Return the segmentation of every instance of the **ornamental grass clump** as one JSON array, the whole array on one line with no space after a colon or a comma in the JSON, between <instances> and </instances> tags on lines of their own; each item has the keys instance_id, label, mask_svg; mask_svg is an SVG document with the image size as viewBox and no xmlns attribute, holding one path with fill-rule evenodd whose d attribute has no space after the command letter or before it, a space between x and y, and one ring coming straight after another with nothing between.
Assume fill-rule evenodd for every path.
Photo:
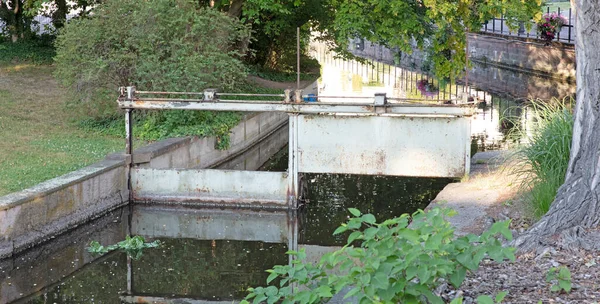
<instances>
[{"instance_id":1,"label":"ornamental grass clump","mask_svg":"<svg viewBox=\"0 0 600 304\"><path fill-rule=\"evenodd\" d=\"M411 215L407 214L378 223L372 214L361 214L359 210L350 208L351 218L333 233L337 234L350 232L345 246L337 251L325 254L316 265L305 261L306 255L305 250L287 252L293 257L291 264L276 266L272 269L266 271L270 273L266 283L271 286L251 288L243 303L326 303L337 294L345 299L352 297L352 303L424 303L439 304L444 303L440 295L435 293L435 289L446 282L458 288L462 283L467 273L476 270L483 258L490 258L496 261L507 259L514 260L514 248L503 247L501 239L512 240L508 221L494 223L490 229L479 236L471 234L466 236L458 237L454 234L454 229L445 218L454 214L453 210L435 208L427 212L420 210ZM484 303L490 297L483 295L478 298L478 303ZM462 303L462 298L457 298L451 303ZM502 298L505 294L496 298Z\"/></svg>"},{"instance_id":2,"label":"ornamental grass clump","mask_svg":"<svg viewBox=\"0 0 600 304\"><path fill-rule=\"evenodd\" d=\"M566 99L562 101L554 100L549 102L535 101L531 102L531 108L533 112L534 121L528 130L522 130L518 131L525 140L516 149L512 156L512 160L516 160L518 164L511 172L522 177L521 188L526 197L535 217L540 217L547 213L554 199L559 188L564 182L568 165L573 131L574 117L571 107L572 99Z\"/></svg>"}]
</instances>

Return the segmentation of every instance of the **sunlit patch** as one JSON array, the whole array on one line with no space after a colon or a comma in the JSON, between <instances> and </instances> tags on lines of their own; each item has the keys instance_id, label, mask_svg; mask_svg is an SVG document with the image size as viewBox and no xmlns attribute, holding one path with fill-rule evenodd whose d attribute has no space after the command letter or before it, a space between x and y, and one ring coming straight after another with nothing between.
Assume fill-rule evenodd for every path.
<instances>
[{"instance_id":1,"label":"sunlit patch","mask_svg":"<svg viewBox=\"0 0 600 304\"><path fill-rule=\"evenodd\" d=\"M36 66L33 64L18 64L16 65L12 65L9 67L7 67L3 68L4 71L9 72L16 72L29 68Z\"/></svg>"}]
</instances>

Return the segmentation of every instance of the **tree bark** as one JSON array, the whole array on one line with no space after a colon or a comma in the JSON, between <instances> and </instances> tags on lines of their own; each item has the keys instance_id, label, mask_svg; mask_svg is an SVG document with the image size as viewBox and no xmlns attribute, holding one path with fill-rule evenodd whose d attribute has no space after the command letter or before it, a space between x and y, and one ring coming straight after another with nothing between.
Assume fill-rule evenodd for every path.
<instances>
[{"instance_id":1,"label":"tree bark","mask_svg":"<svg viewBox=\"0 0 600 304\"><path fill-rule=\"evenodd\" d=\"M584 247L591 248L600 244L591 244L585 241L593 237L597 238L598 234L589 233L591 228L596 228L600 222L600 148L600 51L600 2L596 0L573 0L576 13L576 71L577 89L575 111L575 120L569 165L566 176L565 182L559 189L556 197L548 213L527 232L515 240L514 245L522 251L528 251L551 245L563 247Z\"/></svg>"},{"instance_id":2,"label":"tree bark","mask_svg":"<svg viewBox=\"0 0 600 304\"><path fill-rule=\"evenodd\" d=\"M52 21L55 28L55 29L59 29L63 27L66 22L67 15L68 11L67 1L65 0L55 0L55 1L57 7L56 11L52 14Z\"/></svg>"}]
</instances>

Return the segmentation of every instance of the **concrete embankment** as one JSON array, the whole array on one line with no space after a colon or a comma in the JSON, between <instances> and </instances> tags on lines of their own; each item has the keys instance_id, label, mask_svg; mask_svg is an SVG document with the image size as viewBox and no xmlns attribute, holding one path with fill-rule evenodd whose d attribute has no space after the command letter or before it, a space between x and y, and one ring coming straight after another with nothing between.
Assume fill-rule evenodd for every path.
<instances>
[{"instance_id":1,"label":"concrete embankment","mask_svg":"<svg viewBox=\"0 0 600 304\"><path fill-rule=\"evenodd\" d=\"M504 207L510 205L517 192L518 182L515 182L515 178L509 174L509 170L504 167L504 162L509 152L503 151L493 151L489 152L479 152L472 157L471 164L471 174L461 182L449 184L441 191L427 209L438 207L449 208L457 211L457 215L448 219L451 224L455 227L457 235L465 235L469 233L479 234L488 228L492 224Z\"/></svg>"},{"instance_id":2,"label":"concrete embankment","mask_svg":"<svg viewBox=\"0 0 600 304\"><path fill-rule=\"evenodd\" d=\"M116 153L99 162L84 168L45 182L25 190L0 197L0 258L11 256L44 241L54 237L79 225L128 203L129 195L127 184L125 157L124 153ZM133 161L135 166L145 168L204 168L221 167L250 170L257 169L272 155L287 143L287 115L283 113L266 112L248 114L231 132L231 144L229 150L219 150L215 148L215 138L204 138L190 137L169 139L140 148L134 152ZM258 146L260 142L265 142L265 147Z\"/></svg>"}]
</instances>

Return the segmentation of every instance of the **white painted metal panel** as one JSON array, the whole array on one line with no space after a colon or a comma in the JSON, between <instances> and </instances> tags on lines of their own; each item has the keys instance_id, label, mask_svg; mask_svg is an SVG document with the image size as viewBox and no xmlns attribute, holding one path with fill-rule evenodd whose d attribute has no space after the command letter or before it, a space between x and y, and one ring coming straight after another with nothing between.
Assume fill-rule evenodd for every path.
<instances>
[{"instance_id":1,"label":"white painted metal panel","mask_svg":"<svg viewBox=\"0 0 600 304\"><path fill-rule=\"evenodd\" d=\"M317 173L338 173L378 175L437 177L462 177L469 169L467 161L470 157L470 124L467 118L426 116L396 117L383 115L377 116L343 116L299 115L298 127L299 171Z\"/></svg>"},{"instance_id":2,"label":"white painted metal panel","mask_svg":"<svg viewBox=\"0 0 600 304\"><path fill-rule=\"evenodd\" d=\"M151 201L156 200L177 202L196 201L219 204L253 204L257 206L285 208L287 197L287 174L282 172L264 172L206 169L167 169L135 168L131 173L134 201Z\"/></svg>"}]
</instances>

